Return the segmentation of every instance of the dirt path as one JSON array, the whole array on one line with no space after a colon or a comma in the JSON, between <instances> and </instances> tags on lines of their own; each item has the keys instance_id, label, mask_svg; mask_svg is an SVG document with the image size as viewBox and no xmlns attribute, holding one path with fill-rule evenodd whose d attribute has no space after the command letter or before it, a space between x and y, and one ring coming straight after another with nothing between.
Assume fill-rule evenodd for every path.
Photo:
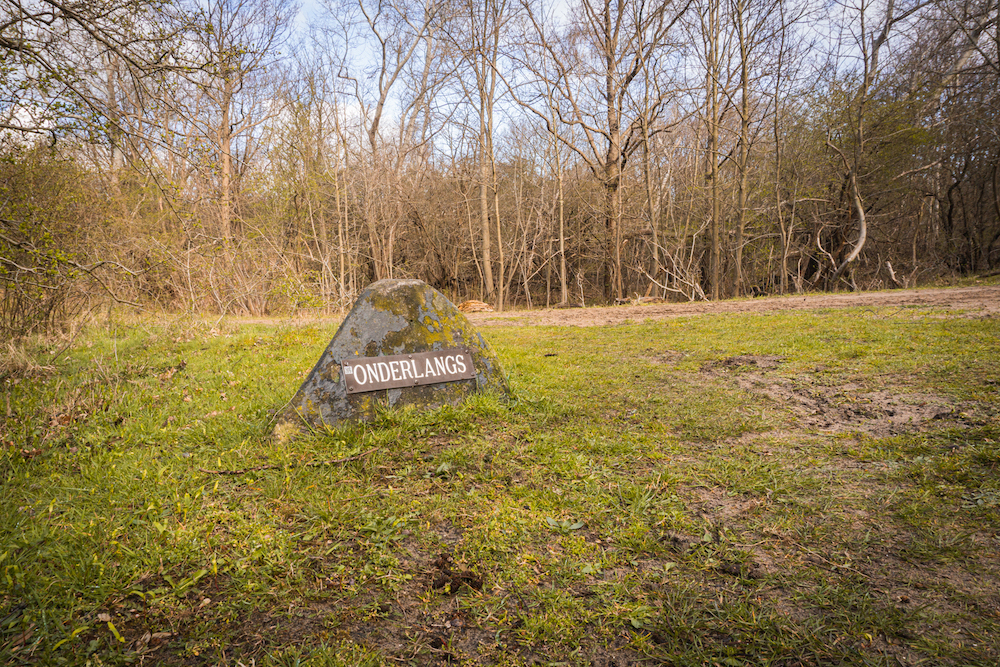
<instances>
[{"instance_id":1,"label":"dirt path","mask_svg":"<svg viewBox=\"0 0 1000 667\"><path fill-rule=\"evenodd\" d=\"M679 317L720 313L758 313L789 310L865 307L899 307L914 306L964 311L976 317L990 317L1000 315L1000 285L971 287L805 295L713 302L668 303L627 306L536 310L499 313L474 313L467 316L477 326L508 325L543 326L595 326L668 319Z\"/></svg>"}]
</instances>

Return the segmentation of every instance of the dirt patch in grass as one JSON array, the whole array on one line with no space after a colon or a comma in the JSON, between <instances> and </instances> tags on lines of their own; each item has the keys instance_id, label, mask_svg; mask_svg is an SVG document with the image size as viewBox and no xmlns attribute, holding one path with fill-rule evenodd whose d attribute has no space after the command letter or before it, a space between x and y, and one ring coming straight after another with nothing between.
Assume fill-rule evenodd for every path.
<instances>
[{"instance_id":1,"label":"dirt patch in grass","mask_svg":"<svg viewBox=\"0 0 1000 667\"><path fill-rule=\"evenodd\" d=\"M265 624L272 631L297 627L302 634L291 639L309 643L324 626L327 639L348 641L375 651L385 659L402 664L424 665L475 664L545 664L563 657L564 647L537 642L525 643L520 635L535 611L534 591L498 588L476 569L487 564L456 562L454 554L448 551L432 554L408 540L399 547L412 558L405 565L410 578L390 594L370 582L360 592L339 594L328 602L313 602L309 613L297 621L293 619L247 618L241 633L249 633ZM578 657L593 665L623 665L642 664L642 655L629 649L624 639L611 646L591 645L581 647ZM584 586L574 593L575 597L593 597L593 592Z\"/></svg>"},{"instance_id":2,"label":"dirt patch in grass","mask_svg":"<svg viewBox=\"0 0 1000 667\"><path fill-rule=\"evenodd\" d=\"M995 411L983 405L971 402L960 402L952 398L924 393L872 388L860 382L840 382L828 385L807 374L789 377L770 372L779 369L783 357L770 355L738 355L705 364L701 369L703 374L712 377L724 377L742 389L759 396L793 416L796 424L807 430L819 430L832 433L856 432L875 437L885 437L913 431L941 427L949 424L976 425L991 417Z\"/></svg>"}]
</instances>

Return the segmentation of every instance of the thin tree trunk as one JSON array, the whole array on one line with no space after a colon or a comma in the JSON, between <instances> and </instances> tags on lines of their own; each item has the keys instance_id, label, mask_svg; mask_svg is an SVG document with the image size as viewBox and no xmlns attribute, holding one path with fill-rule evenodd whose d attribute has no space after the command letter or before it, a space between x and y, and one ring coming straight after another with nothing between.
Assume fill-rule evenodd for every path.
<instances>
[{"instance_id":1,"label":"thin tree trunk","mask_svg":"<svg viewBox=\"0 0 1000 667\"><path fill-rule=\"evenodd\" d=\"M559 216L559 244L560 266L560 283L561 287L560 298L560 302L564 304L568 303L569 299L568 292L568 276L566 258L566 244L565 223L564 200L564 177L562 169L560 164L558 179L559 198L558 202Z\"/></svg>"},{"instance_id":2,"label":"thin tree trunk","mask_svg":"<svg viewBox=\"0 0 1000 667\"><path fill-rule=\"evenodd\" d=\"M654 190L652 182L649 136L648 118L644 117L642 123L642 127L644 150L644 160L643 167L646 190L647 207L652 236L652 273L654 284L660 275L659 236L659 206L654 196Z\"/></svg>"},{"instance_id":3,"label":"thin tree trunk","mask_svg":"<svg viewBox=\"0 0 1000 667\"><path fill-rule=\"evenodd\" d=\"M710 183L711 195L710 228L710 291L712 300L718 300L720 295L721 269L721 257L719 211L718 166L719 109L718 90L719 58L718 51L719 31L718 20L719 9L718 0L709 0L707 33L708 45L707 79L706 83L709 109L708 145L707 156L708 163L707 176Z\"/></svg>"},{"instance_id":4,"label":"thin tree trunk","mask_svg":"<svg viewBox=\"0 0 1000 667\"><path fill-rule=\"evenodd\" d=\"M339 288L338 309L343 310L347 302L346 267L345 227L346 223L346 197L343 214L341 211L341 198L339 177L335 171L334 180L335 206L337 211L338 223L337 229L338 237L339 271Z\"/></svg>"},{"instance_id":5,"label":"thin tree trunk","mask_svg":"<svg viewBox=\"0 0 1000 667\"><path fill-rule=\"evenodd\" d=\"M494 180L493 200L496 225L498 271L497 300L496 311L504 311L505 292L506 290L505 275L505 259L502 240L500 212L499 207L499 199ZM495 177L495 168L494 170L494 179Z\"/></svg>"},{"instance_id":6,"label":"thin tree trunk","mask_svg":"<svg viewBox=\"0 0 1000 667\"><path fill-rule=\"evenodd\" d=\"M622 159L621 132L621 116L617 103L618 83L616 79L617 72L615 63L617 36L612 26L612 14L610 2L605 0L603 15L605 72L605 98L608 135L608 146L604 162L605 212L606 222L606 242L609 246L606 253L606 278L610 279L605 286L606 297L611 295L615 299L621 299L623 295L621 268L620 191Z\"/></svg>"},{"instance_id":7,"label":"thin tree trunk","mask_svg":"<svg viewBox=\"0 0 1000 667\"><path fill-rule=\"evenodd\" d=\"M744 10L744 0L738 0L735 10L737 23L740 54L741 80L740 130L739 143L738 168L739 174L737 212L737 218L734 286L732 292L735 297L743 294L743 247L746 219L748 179L748 166L750 133L749 128L750 118L749 95L748 48Z\"/></svg>"},{"instance_id":8,"label":"thin tree trunk","mask_svg":"<svg viewBox=\"0 0 1000 667\"><path fill-rule=\"evenodd\" d=\"M224 242L224 246L228 251L232 237L232 207L231 196L232 174L230 116L231 112L232 83L227 80L224 84L224 91L222 96L221 115L219 126L219 142L221 162L221 179L220 228Z\"/></svg>"},{"instance_id":9,"label":"thin tree trunk","mask_svg":"<svg viewBox=\"0 0 1000 667\"><path fill-rule=\"evenodd\" d=\"M780 130L781 110L780 96L782 76L784 69L785 41L787 28L785 21L783 5L779 1L778 8L781 13L781 34L778 52L778 59L775 74L774 97L775 102L773 124L775 171L775 200L781 245L780 272L780 293L785 295L788 291L788 268L787 263L789 254L791 227L786 228L784 216L784 204L782 194L782 146Z\"/></svg>"},{"instance_id":10,"label":"thin tree trunk","mask_svg":"<svg viewBox=\"0 0 1000 667\"><path fill-rule=\"evenodd\" d=\"M495 291L492 267L489 194L490 172L490 161L487 148L488 136L484 109L482 104L479 109L481 150L480 157L480 221L481 225L483 276L485 284L486 300L493 300L495 296Z\"/></svg>"}]
</instances>

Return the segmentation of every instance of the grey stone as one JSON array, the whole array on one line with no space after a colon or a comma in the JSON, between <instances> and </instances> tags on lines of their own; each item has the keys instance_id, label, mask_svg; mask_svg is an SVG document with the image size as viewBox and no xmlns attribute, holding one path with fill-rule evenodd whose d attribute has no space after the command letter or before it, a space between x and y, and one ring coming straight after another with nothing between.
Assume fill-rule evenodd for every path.
<instances>
[{"instance_id":1,"label":"grey stone","mask_svg":"<svg viewBox=\"0 0 1000 667\"><path fill-rule=\"evenodd\" d=\"M474 392L492 391L507 395L509 388L495 353L462 313L441 293L420 280L382 280L365 287L313 369L285 410L280 414L275 427L276 438L285 439L304 427L334 426L342 422L371 420L381 408L411 405L424 409L458 403ZM452 348L466 348L475 364L476 379L349 394L341 374L343 361L359 358L437 351Z\"/></svg>"}]
</instances>

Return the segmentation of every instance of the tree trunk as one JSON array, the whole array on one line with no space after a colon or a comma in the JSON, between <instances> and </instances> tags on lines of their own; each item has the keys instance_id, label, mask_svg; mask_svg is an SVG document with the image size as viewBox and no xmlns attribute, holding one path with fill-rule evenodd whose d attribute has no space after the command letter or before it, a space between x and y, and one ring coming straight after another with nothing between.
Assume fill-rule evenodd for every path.
<instances>
[{"instance_id":1,"label":"tree trunk","mask_svg":"<svg viewBox=\"0 0 1000 667\"><path fill-rule=\"evenodd\" d=\"M558 141L555 145L556 153L557 181L558 189L558 214L559 236L560 273L561 295L561 304L568 304L568 285L566 259L565 238L564 193L564 177L559 150Z\"/></svg>"},{"instance_id":2,"label":"tree trunk","mask_svg":"<svg viewBox=\"0 0 1000 667\"><path fill-rule=\"evenodd\" d=\"M609 291L613 290L613 299L621 299L623 295L621 268L620 191L622 160L621 131L621 117L617 102L619 90L616 75L617 36L612 27L612 13L609 1L605 3L603 15L605 72L605 98L608 134L607 138L608 144L604 162L604 171L606 238L607 247L606 258L606 271L605 298L611 298Z\"/></svg>"},{"instance_id":3,"label":"tree trunk","mask_svg":"<svg viewBox=\"0 0 1000 667\"><path fill-rule=\"evenodd\" d=\"M494 186L493 195L494 213L496 221L496 226L498 270L497 300L496 311L504 311L504 304L506 287L505 276L505 260L503 248L501 229L501 224L498 193L495 186L495 166L494 169Z\"/></svg>"},{"instance_id":4,"label":"tree trunk","mask_svg":"<svg viewBox=\"0 0 1000 667\"><path fill-rule=\"evenodd\" d=\"M740 53L741 90L739 151L737 167L739 171L737 225L735 240L735 270L734 283L732 292L734 296L741 296L743 292L743 246L746 220L750 129L748 46L746 31L744 0L736 0L735 17L737 24Z\"/></svg>"},{"instance_id":5,"label":"tree trunk","mask_svg":"<svg viewBox=\"0 0 1000 667\"><path fill-rule=\"evenodd\" d=\"M232 139L230 118L231 114L231 104L233 96L233 85L231 81L226 79L223 86L223 90L219 128L220 165L221 175L220 229L224 243L224 247L228 250L233 236L232 223L232 203L231 199L232 175L231 143Z\"/></svg>"},{"instance_id":6,"label":"tree trunk","mask_svg":"<svg viewBox=\"0 0 1000 667\"><path fill-rule=\"evenodd\" d=\"M708 41L706 89L708 97L709 116L708 120L707 177L710 183L710 208L710 292L712 300L718 300L720 296L721 268L721 259L718 180L719 96L718 86L719 64L718 46L719 38L719 0L709 0L706 37Z\"/></svg>"},{"instance_id":7,"label":"tree trunk","mask_svg":"<svg viewBox=\"0 0 1000 667\"><path fill-rule=\"evenodd\" d=\"M480 130L480 215L482 238L482 252L483 272L486 294L486 300L494 300L496 296L492 268L489 199L490 167L491 161L487 146L489 142L489 132L487 126L485 106L482 99L479 110Z\"/></svg>"},{"instance_id":8,"label":"tree trunk","mask_svg":"<svg viewBox=\"0 0 1000 667\"><path fill-rule=\"evenodd\" d=\"M648 117L644 117L642 121L642 127L644 150L644 157L643 168L646 191L647 208L652 236L652 273L654 284L660 275L659 236L659 206L654 194L654 189L652 181Z\"/></svg>"},{"instance_id":9,"label":"tree trunk","mask_svg":"<svg viewBox=\"0 0 1000 667\"><path fill-rule=\"evenodd\" d=\"M786 228L784 216L784 204L782 194L782 147L780 130L781 114L781 83L784 70L785 40L787 32L787 27L784 17L783 5L779 2L778 9L781 14L781 28L777 62L775 70L774 91L775 106L773 115L775 201L781 246L780 271L780 294L786 294L788 290L788 260L791 237L791 226L795 220L790 220Z\"/></svg>"}]
</instances>

